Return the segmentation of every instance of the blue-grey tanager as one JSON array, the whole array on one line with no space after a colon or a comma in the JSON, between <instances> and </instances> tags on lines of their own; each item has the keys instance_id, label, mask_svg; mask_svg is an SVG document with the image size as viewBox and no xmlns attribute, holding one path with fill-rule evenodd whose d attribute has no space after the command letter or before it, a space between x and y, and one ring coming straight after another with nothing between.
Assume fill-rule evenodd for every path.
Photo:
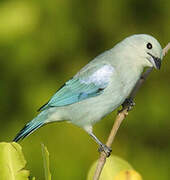
<instances>
[{"instance_id":1,"label":"blue-grey tanager","mask_svg":"<svg viewBox=\"0 0 170 180\"><path fill-rule=\"evenodd\" d=\"M92 130L93 125L122 104L129 95L142 73L145 67L154 67L159 70L161 66L161 61L163 57L161 45L159 43L155 38L149 35L139 34L128 37L113 47L112 49L108 50L95 58L83 68L71 79L64 84L52 97L45 105L40 108L41 112L18 133L14 140L17 141L27 136L40 127L48 123L56 121L63 121L65 120L74 124L82 128L99 144L100 148L107 153L111 150L100 142L93 133Z\"/></svg>"}]
</instances>

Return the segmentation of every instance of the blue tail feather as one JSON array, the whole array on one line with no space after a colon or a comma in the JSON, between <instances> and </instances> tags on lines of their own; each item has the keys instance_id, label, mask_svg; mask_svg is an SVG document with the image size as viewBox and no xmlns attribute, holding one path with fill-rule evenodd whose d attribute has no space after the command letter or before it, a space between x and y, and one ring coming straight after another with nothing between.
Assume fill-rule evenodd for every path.
<instances>
[{"instance_id":1,"label":"blue tail feather","mask_svg":"<svg viewBox=\"0 0 170 180\"><path fill-rule=\"evenodd\" d=\"M21 130L16 136L13 140L14 142L18 142L20 140L24 139L24 138L32 133L39 128L45 124L45 121L47 118L46 114L48 114L44 111L40 113L37 117L27 124L25 125L23 129L21 129Z\"/></svg>"}]
</instances>

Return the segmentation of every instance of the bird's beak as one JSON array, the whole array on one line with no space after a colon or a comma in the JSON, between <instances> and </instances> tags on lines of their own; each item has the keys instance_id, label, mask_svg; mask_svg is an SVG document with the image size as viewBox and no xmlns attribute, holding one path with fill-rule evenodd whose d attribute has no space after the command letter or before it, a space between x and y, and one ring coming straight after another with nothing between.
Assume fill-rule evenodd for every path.
<instances>
[{"instance_id":1,"label":"bird's beak","mask_svg":"<svg viewBox=\"0 0 170 180\"><path fill-rule=\"evenodd\" d=\"M156 57L149 53L146 53L151 56L147 59L153 64L153 65L155 68L160 70L161 66L161 58Z\"/></svg>"}]
</instances>

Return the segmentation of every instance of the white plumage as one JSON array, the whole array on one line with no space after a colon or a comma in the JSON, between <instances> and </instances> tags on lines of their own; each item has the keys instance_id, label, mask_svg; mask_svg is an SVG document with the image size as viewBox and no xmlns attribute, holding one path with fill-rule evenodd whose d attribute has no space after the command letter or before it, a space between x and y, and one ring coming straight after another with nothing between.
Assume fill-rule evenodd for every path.
<instances>
[{"instance_id":1,"label":"white plumage","mask_svg":"<svg viewBox=\"0 0 170 180\"><path fill-rule=\"evenodd\" d=\"M112 74L113 74L114 70L113 66L109 65L105 64L107 65L104 65L99 69L92 74L92 75L87 78L89 79L85 79L79 80L83 83L88 84L93 83L98 86L101 86L101 88L105 88L106 86L109 82Z\"/></svg>"}]
</instances>

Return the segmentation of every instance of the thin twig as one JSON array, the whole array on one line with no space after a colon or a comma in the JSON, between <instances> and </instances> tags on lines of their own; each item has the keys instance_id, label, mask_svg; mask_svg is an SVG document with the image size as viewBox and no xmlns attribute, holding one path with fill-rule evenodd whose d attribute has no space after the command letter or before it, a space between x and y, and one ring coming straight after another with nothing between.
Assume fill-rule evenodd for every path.
<instances>
[{"instance_id":1,"label":"thin twig","mask_svg":"<svg viewBox=\"0 0 170 180\"><path fill-rule=\"evenodd\" d=\"M119 112L114 123L111 131L107 140L106 145L109 147L111 147L117 132L122 122L126 117L128 114L128 108L123 109L125 110ZM152 72L153 68L148 68L143 74L136 84L130 95L131 98L133 99L135 97L137 92L148 76L148 75ZM96 169L93 179L94 180L99 180L99 178L101 174L103 168L106 161L106 154L103 152L101 152ZM170 43L168 43L166 47L163 50L163 56L165 56L170 49Z\"/></svg>"}]
</instances>

